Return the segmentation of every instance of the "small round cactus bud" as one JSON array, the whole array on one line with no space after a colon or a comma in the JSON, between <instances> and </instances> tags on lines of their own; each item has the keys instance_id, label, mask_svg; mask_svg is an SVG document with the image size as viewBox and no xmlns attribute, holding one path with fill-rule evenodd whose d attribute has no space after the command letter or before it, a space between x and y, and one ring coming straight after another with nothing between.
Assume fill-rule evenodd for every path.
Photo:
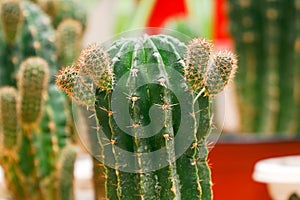
<instances>
[{"instance_id":1,"label":"small round cactus bud","mask_svg":"<svg viewBox=\"0 0 300 200\"><path fill-rule=\"evenodd\" d=\"M73 60L77 59L79 55L81 47L82 32L82 28L81 23L77 21L72 19L67 19L60 23L57 29L57 33L58 55L60 61L63 66L72 64Z\"/></svg>"},{"instance_id":2,"label":"small round cactus bud","mask_svg":"<svg viewBox=\"0 0 300 200\"><path fill-rule=\"evenodd\" d=\"M70 97L76 102L83 105L90 106L94 104L95 100L95 89L93 83L86 77L85 77L83 73L80 73L79 68L74 66L69 66L59 71L56 78L56 84Z\"/></svg>"},{"instance_id":3,"label":"small round cactus bud","mask_svg":"<svg viewBox=\"0 0 300 200\"><path fill-rule=\"evenodd\" d=\"M76 77L78 77L79 69L73 66L68 66L59 71L56 77L56 83L59 87L61 89L68 95L71 97L72 97L72 94L75 83Z\"/></svg>"},{"instance_id":4,"label":"small round cactus bud","mask_svg":"<svg viewBox=\"0 0 300 200\"><path fill-rule=\"evenodd\" d=\"M211 42L205 39L204 39L198 38L200 39L195 39L191 41L191 42L188 46L186 57L186 65L184 69L184 71L185 77L190 86L192 91L196 91L198 92L203 86L203 77L205 73L206 72L213 46Z\"/></svg>"},{"instance_id":5,"label":"small round cactus bud","mask_svg":"<svg viewBox=\"0 0 300 200\"><path fill-rule=\"evenodd\" d=\"M232 80L237 68L237 60L235 55L230 52L226 51L220 51L213 55L211 60L210 61L208 69L206 74L204 78L204 81L205 87L209 96L213 96L217 94L222 91L229 81Z\"/></svg>"},{"instance_id":6,"label":"small round cactus bud","mask_svg":"<svg viewBox=\"0 0 300 200\"><path fill-rule=\"evenodd\" d=\"M21 64L20 71L18 79L18 87L20 92L21 104L21 120L24 125L31 125L36 124L41 114L42 107L44 96L46 95L48 86L49 76L49 68L47 62L43 59L39 57L32 57L27 59Z\"/></svg>"},{"instance_id":7,"label":"small round cactus bud","mask_svg":"<svg viewBox=\"0 0 300 200\"><path fill-rule=\"evenodd\" d=\"M21 5L21 1L19 0L3 0L1 3L1 16L2 26L4 33L5 38L8 43L13 43L19 30L22 25L23 21L23 17Z\"/></svg>"},{"instance_id":8,"label":"small round cactus bud","mask_svg":"<svg viewBox=\"0 0 300 200\"><path fill-rule=\"evenodd\" d=\"M3 137L3 147L8 151L13 149L16 148L17 138L19 125L18 120L19 122L18 113L18 95L16 89L12 87L4 87L0 89L0 133L2 133L1 137Z\"/></svg>"},{"instance_id":9,"label":"small round cactus bud","mask_svg":"<svg viewBox=\"0 0 300 200\"><path fill-rule=\"evenodd\" d=\"M83 49L78 60L78 64L79 66L86 75L89 76L94 83L100 90L104 90L108 91L112 89L113 79L113 74L109 56L105 50L101 46L96 44L91 44L93 45L89 45L86 49Z\"/></svg>"}]
</instances>

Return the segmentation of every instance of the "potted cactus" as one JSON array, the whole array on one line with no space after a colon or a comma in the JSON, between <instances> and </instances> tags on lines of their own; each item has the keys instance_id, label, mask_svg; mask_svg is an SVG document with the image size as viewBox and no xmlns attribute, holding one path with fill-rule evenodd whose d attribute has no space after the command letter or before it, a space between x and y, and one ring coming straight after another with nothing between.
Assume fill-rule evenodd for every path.
<instances>
[{"instance_id":1,"label":"potted cactus","mask_svg":"<svg viewBox=\"0 0 300 200\"><path fill-rule=\"evenodd\" d=\"M122 38L102 45L93 44L82 50L76 63L63 69L57 74L56 84L63 90L77 103L90 109L97 122L97 141L95 141L96 149L93 154L104 164L98 167L103 169L103 176L105 180L105 193L102 198L114 199L212 199L213 193L211 188L212 184L209 164L207 160L208 151L207 146L207 138L211 130L211 123L212 115L210 105L211 98L220 92L232 78L236 69L236 57L228 51L214 52L211 43L204 39L194 39L187 45L176 38L168 35L146 35L142 36Z\"/></svg>"}]
</instances>

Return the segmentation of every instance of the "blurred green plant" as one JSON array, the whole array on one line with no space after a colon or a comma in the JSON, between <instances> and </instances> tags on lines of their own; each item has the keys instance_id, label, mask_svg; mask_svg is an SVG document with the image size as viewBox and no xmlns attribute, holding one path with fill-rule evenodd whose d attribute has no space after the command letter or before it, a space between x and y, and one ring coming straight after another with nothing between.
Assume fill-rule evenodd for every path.
<instances>
[{"instance_id":1,"label":"blurred green plant","mask_svg":"<svg viewBox=\"0 0 300 200\"><path fill-rule=\"evenodd\" d=\"M169 29L177 31L188 36L192 38L201 37L199 36L212 39L212 30L213 10L214 3L210 0L201 0L203 1L195 0L185 0L185 4L187 8L187 16L180 16L174 17L170 19L165 23L165 27Z\"/></svg>"},{"instance_id":2,"label":"blurred green plant","mask_svg":"<svg viewBox=\"0 0 300 200\"><path fill-rule=\"evenodd\" d=\"M275 136L291 137L300 136L300 63L300 0L294 0L289 1L283 0L275 0L271 1L265 0L260 1L250 0L241 1L235 0L228 0L228 12L230 28L236 51L239 57L239 71L236 80L236 84L240 110L241 120L241 132L247 132Z\"/></svg>"},{"instance_id":3,"label":"blurred green plant","mask_svg":"<svg viewBox=\"0 0 300 200\"><path fill-rule=\"evenodd\" d=\"M14 199L73 199L73 169L76 156L76 152L71 140L73 128L70 103L68 99L53 83L57 71L62 64L70 64L76 57L76 53L72 53L73 58L69 55L69 51L61 48L59 52L56 47L62 47L58 38L69 38L63 45L71 44L73 48L78 48L82 34L81 27L85 21L74 23L78 28L68 29L72 20L67 18L75 18L73 8L69 14L65 10L64 17L60 17L57 23L62 24L56 32L48 15L42 11L39 5L45 9L60 4L55 0L40 0L35 3L19 0L2 0L0 14L0 119L1 149L0 163L4 170L5 178L8 188L11 192ZM77 51L72 48L72 52Z\"/></svg>"},{"instance_id":4,"label":"blurred green plant","mask_svg":"<svg viewBox=\"0 0 300 200\"><path fill-rule=\"evenodd\" d=\"M142 28L145 27L148 21L154 7L156 0L119 0L117 5L116 12L116 16L114 28L114 33L117 34L132 29Z\"/></svg>"}]
</instances>

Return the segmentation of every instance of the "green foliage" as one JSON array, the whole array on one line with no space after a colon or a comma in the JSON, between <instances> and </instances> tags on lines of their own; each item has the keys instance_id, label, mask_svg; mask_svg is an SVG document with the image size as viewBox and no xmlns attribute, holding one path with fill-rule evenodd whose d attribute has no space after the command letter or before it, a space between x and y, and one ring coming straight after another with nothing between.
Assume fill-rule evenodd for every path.
<instances>
[{"instance_id":1,"label":"green foliage","mask_svg":"<svg viewBox=\"0 0 300 200\"><path fill-rule=\"evenodd\" d=\"M86 99L93 93L95 98L94 109L98 124L98 149L95 153L104 162L104 166L98 166L105 171L106 185L106 198L119 200L152 199L175 199L192 200L201 199L205 200L212 199L211 176L207 158L208 153L207 144L207 138L211 130L211 122L212 116L210 106L210 97L221 91L235 73L236 67L236 60L233 54L226 52L212 53L212 44L203 39L195 39L187 46L176 38L166 35L145 36L135 38L123 38L114 42L105 48L95 44L88 47L82 51L76 66L71 66L60 71L57 76L57 84L76 101L83 105L82 99ZM175 156L179 148L175 138L182 122L181 115L184 115L180 109L181 105L175 93L168 88L190 92L189 102L184 102L191 111L186 115L184 120L190 122L191 130L183 140L190 138L192 142L187 146L187 150L176 160ZM149 111L154 106L161 110L158 118L163 125L156 134L154 125L149 130L142 127L153 123ZM83 93L77 93L75 89L76 80L84 78L90 82L78 82L76 83L86 85L93 83L97 90L91 89L86 97L82 97ZM121 97L114 99L113 94L119 90L123 91L126 106L121 106L124 110L130 111L128 115L115 111L112 105L115 100L118 104L123 105ZM126 121L127 128L131 128L132 132L129 136L116 119L119 117ZM162 158L153 157L147 158L142 155L162 149ZM150 170L152 164L166 158L167 165ZM135 153L136 157L131 160L125 157L120 148L125 151ZM123 171L129 165L133 165L138 168L133 172ZM114 167L106 165L108 161L113 159L115 163ZM177 72L181 79L174 83L174 76ZM202 78L201 84L194 84L198 77ZM148 137L140 137L142 133Z\"/></svg>"}]
</instances>

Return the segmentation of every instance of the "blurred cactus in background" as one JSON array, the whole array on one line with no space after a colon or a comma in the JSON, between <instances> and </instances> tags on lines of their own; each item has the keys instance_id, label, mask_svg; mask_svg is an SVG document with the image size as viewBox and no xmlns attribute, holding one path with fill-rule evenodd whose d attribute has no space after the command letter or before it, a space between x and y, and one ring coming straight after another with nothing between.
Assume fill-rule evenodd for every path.
<instances>
[{"instance_id":1,"label":"blurred cactus in background","mask_svg":"<svg viewBox=\"0 0 300 200\"><path fill-rule=\"evenodd\" d=\"M299 76L300 68L300 42L300 0L294 0L288 1L282 0L264 1L244 0L228 0L228 11L230 27L230 31L234 41L235 49L239 58L239 64L240 66L236 82L241 118L241 126L240 131L250 133L254 132L263 134L290 137L300 136L300 126L299 122L300 116L300 80Z\"/></svg>"},{"instance_id":2,"label":"blurred cactus in background","mask_svg":"<svg viewBox=\"0 0 300 200\"><path fill-rule=\"evenodd\" d=\"M76 151L71 139L73 135L73 122L71 112L71 106L67 96L60 91L53 83L55 75L60 66L68 64L77 57L83 32L82 27L86 27L86 12L72 1L40 0L32 2L21 0L2 0L0 14L0 120L1 148L0 163L4 170L5 180L13 198L17 200L22 199L74 199L73 188L73 169L76 156ZM58 16L63 4L67 5L62 16ZM61 46L73 48L70 52ZM53 27L56 22L58 27L57 32ZM51 20L49 17L41 8L51 15ZM74 20L74 18L82 20L79 22ZM81 14L74 14L80 12Z\"/></svg>"},{"instance_id":3,"label":"blurred cactus in background","mask_svg":"<svg viewBox=\"0 0 300 200\"><path fill-rule=\"evenodd\" d=\"M212 44L204 39L195 39L187 46L176 38L166 35L144 35L143 37L123 38L103 47L96 44L92 44L82 51L75 65L67 67L58 73L56 81L59 87L80 104L92 109L97 122L98 140L94 143L98 146L94 153L97 158L103 161L104 165L98 165L106 181L105 186L105 199L123 200L148 199L178 199L189 200L212 199L212 184L210 170L207 159L208 152L207 139L212 127L211 97L222 91L228 82L232 79L236 69L237 62L235 56L228 52L214 52ZM191 140L182 155L176 160L176 155L182 146L176 137L183 128L186 135L179 140ZM153 106L159 109L159 115L151 119L150 112ZM161 149L161 153L158 157L145 156ZM186 92L183 96L187 99L183 103L177 91ZM155 134L157 127L153 124L158 120L163 124ZM151 167L161 161L166 161L166 166ZM135 154L134 158L125 157L124 151ZM115 110L114 103L119 105L124 113ZM126 128L121 127L120 121L124 120ZM107 165L111 160L115 161L113 165ZM133 130L130 134L125 130ZM121 95L114 96L114 92Z\"/></svg>"},{"instance_id":4,"label":"blurred cactus in background","mask_svg":"<svg viewBox=\"0 0 300 200\"><path fill-rule=\"evenodd\" d=\"M53 85L49 85L49 67L45 60L38 57L30 57L23 62L18 74L17 89L11 86L5 86L0 89L0 115L1 134L3 141L1 148L3 153L1 156L1 164L4 170L6 183L8 188L12 193L13 199L62 199L59 194L59 182L68 182L68 192L72 193L73 188L72 177L73 171L69 171L72 180L69 180L65 177L59 177L59 171L64 170L61 166L65 165L60 158L64 153L66 148L75 148L68 142L70 134L69 123L70 114L65 96ZM76 152L72 150L74 155L72 161L74 165ZM73 199L71 197L66 199Z\"/></svg>"}]
</instances>

